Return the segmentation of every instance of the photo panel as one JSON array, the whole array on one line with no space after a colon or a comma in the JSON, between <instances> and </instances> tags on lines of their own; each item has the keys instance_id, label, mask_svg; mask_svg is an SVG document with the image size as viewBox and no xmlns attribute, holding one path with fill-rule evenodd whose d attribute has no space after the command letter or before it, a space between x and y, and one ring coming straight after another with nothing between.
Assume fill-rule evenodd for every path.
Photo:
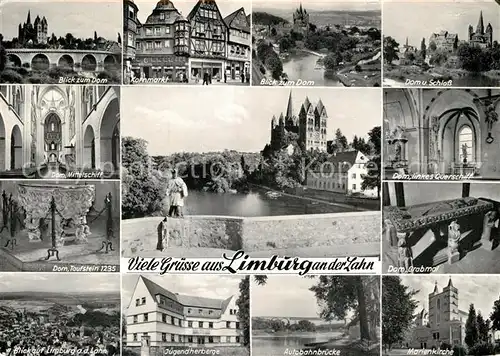
<instances>
[{"instance_id":1,"label":"photo panel","mask_svg":"<svg viewBox=\"0 0 500 356\"><path fill-rule=\"evenodd\" d=\"M329 1L321 0L300 2L292 0L254 0L253 4L252 29L253 54L252 71L252 85L275 86L365 87L381 87L381 0L356 0L352 1L340 0Z\"/></svg>"},{"instance_id":2,"label":"photo panel","mask_svg":"<svg viewBox=\"0 0 500 356\"><path fill-rule=\"evenodd\" d=\"M124 30L124 84L203 85L221 84L250 86L251 66L251 0L241 0L198 1L194 0L172 2L168 0L153 1L149 0L126 0L124 4L123 18Z\"/></svg>"},{"instance_id":3,"label":"photo panel","mask_svg":"<svg viewBox=\"0 0 500 356\"><path fill-rule=\"evenodd\" d=\"M478 275L444 276L405 276L382 276L382 334L384 355L405 355L419 353L436 353L452 355L462 354L493 355L498 353L500 335L496 327L500 313L499 289L500 276L496 275L484 276Z\"/></svg>"},{"instance_id":4,"label":"photo panel","mask_svg":"<svg viewBox=\"0 0 500 356\"><path fill-rule=\"evenodd\" d=\"M251 285L252 327L252 356L308 354L337 355L380 355L380 276L314 276L266 275L253 277Z\"/></svg>"},{"instance_id":5,"label":"photo panel","mask_svg":"<svg viewBox=\"0 0 500 356\"><path fill-rule=\"evenodd\" d=\"M120 354L120 276L116 274L104 274L30 273L0 273L0 353L5 355L62 354L99 355L116 356Z\"/></svg>"},{"instance_id":6,"label":"photo panel","mask_svg":"<svg viewBox=\"0 0 500 356\"><path fill-rule=\"evenodd\" d=\"M99 84L106 85L122 83L121 61L122 57L122 2L118 0L108 0L101 2L94 0L89 1L71 0L45 0L37 1L22 0L18 1L3 1L0 5L0 48L5 51L6 61L1 61L0 72L0 83L25 84Z\"/></svg>"},{"instance_id":7,"label":"photo panel","mask_svg":"<svg viewBox=\"0 0 500 356\"><path fill-rule=\"evenodd\" d=\"M500 54L500 3L494 0L446 0L430 1L408 0L383 0L383 20L384 48L383 87L498 87L500 83L500 67L498 59Z\"/></svg>"},{"instance_id":8,"label":"photo panel","mask_svg":"<svg viewBox=\"0 0 500 356\"><path fill-rule=\"evenodd\" d=\"M275 254L305 257L336 257L355 256L378 257L380 253L380 231L381 221L379 192L380 180L380 92L374 89L336 90L334 94L328 89L298 88L291 90L280 88L215 88L198 93L194 106L191 88L127 87L123 89L124 100L122 212L123 236L122 257L207 257L220 258L224 252L243 250L252 257L270 257ZM364 99L363 107L355 104L361 94Z\"/></svg>"},{"instance_id":9,"label":"photo panel","mask_svg":"<svg viewBox=\"0 0 500 356\"><path fill-rule=\"evenodd\" d=\"M137 274L128 274L123 276L122 289L122 317L124 322L122 355L131 355L206 354L236 356L250 355L250 277L234 276L206 275L191 276L185 275L146 276Z\"/></svg>"},{"instance_id":10,"label":"photo panel","mask_svg":"<svg viewBox=\"0 0 500 356\"><path fill-rule=\"evenodd\" d=\"M120 186L118 181L88 181L84 180L72 181L38 181L4 180L0 182L1 198L2 224L0 230L0 271L35 272L39 271L52 272L119 272L120 230Z\"/></svg>"},{"instance_id":11,"label":"photo panel","mask_svg":"<svg viewBox=\"0 0 500 356\"><path fill-rule=\"evenodd\" d=\"M0 85L0 178L31 179L119 179L120 153L120 86L46 85Z\"/></svg>"},{"instance_id":12,"label":"photo panel","mask_svg":"<svg viewBox=\"0 0 500 356\"><path fill-rule=\"evenodd\" d=\"M460 181L471 180L500 180L500 164L497 158L500 147L500 128L497 123L500 113L500 89L408 89L386 88L384 92L383 142L384 150L384 177L388 180Z\"/></svg>"},{"instance_id":13,"label":"photo panel","mask_svg":"<svg viewBox=\"0 0 500 356\"><path fill-rule=\"evenodd\" d=\"M420 183L384 182L383 187L383 217L384 221L382 245L383 255L382 261L384 273L423 273L450 274L475 273L496 274L500 273L499 254L499 186L495 183Z\"/></svg>"}]
</instances>

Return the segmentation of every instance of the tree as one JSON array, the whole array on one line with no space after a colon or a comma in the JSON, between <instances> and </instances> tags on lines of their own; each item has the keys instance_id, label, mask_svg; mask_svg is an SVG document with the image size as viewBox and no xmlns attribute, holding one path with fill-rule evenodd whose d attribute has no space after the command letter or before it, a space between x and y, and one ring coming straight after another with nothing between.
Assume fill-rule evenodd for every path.
<instances>
[{"instance_id":1,"label":"tree","mask_svg":"<svg viewBox=\"0 0 500 356\"><path fill-rule=\"evenodd\" d=\"M275 28L273 26L271 29L271 36L273 36L273 37L277 35L277 32Z\"/></svg>"},{"instance_id":2,"label":"tree","mask_svg":"<svg viewBox=\"0 0 500 356\"><path fill-rule=\"evenodd\" d=\"M399 59L398 52L399 44L396 40L389 36L385 37L384 38L384 48L383 52L384 58L387 64L391 64L394 60L398 60Z\"/></svg>"},{"instance_id":3,"label":"tree","mask_svg":"<svg viewBox=\"0 0 500 356\"><path fill-rule=\"evenodd\" d=\"M332 70L336 68L340 60L338 55L333 53L329 53L323 60L323 64L326 70Z\"/></svg>"},{"instance_id":4,"label":"tree","mask_svg":"<svg viewBox=\"0 0 500 356\"><path fill-rule=\"evenodd\" d=\"M480 311L478 311L476 320L477 322L478 338L480 342L488 342L489 323L486 323L486 322L482 315Z\"/></svg>"},{"instance_id":5,"label":"tree","mask_svg":"<svg viewBox=\"0 0 500 356\"><path fill-rule=\"evenodd\" d=\"M0 33L0 71L2 71L5 69L7 61L7 55L6 51L4 47L3 41L3 37Z\"/></svg>"},{"instance_id":6,"label":"tree","mask_svg":"<svg viewBox=\"0 0 500 356\"><path fill-rule=\"evenodd\" d=\"M382 286L382 340L384 347L390 350L393 345L404 340L404 334L410 326L413 320L413 315L419 303L412 298L419 291L412 291L406 286L402 284L400 277L396 276L384 276Z\"/></svg>"},{"instance_id":7,"label":"tree","mask_svg":"<svg viewBox=\"0 0 500 356\"><path fill-rule=\"evenodd\" d=\"M287 37L282 37L280 41L279 40L280 51L288 51L292 46L292 41Z\"/></svg>"},{"instance_id":8,"label":"tree","mask_svg":"<svg viewBox=\"0 0 500 356\"><path fill-rule=\"evenodd\" d=\"M94 31L94 42L98 43L97 42L98 38L97 33L98 32Z\"/></svg>"},{"instance_id":9,"label":"tree","mask_svg":"<svg viewBox=\"0 0 500 356\"><path fill-rule=\"evenodd\" d=\"M337 129L335 134L335 138L337 147L337 150L342 151L343 151L348 148L348 143L347 139L342 133L340 129Z\"/></svg>"},{"instance_id":10,"label":"tree","mask_svg":"<svg viewBox=\"0 0 500 356\"><path fill-rule=\"evenodd\" d=\"M435 42L433 41L434 42L430 42L429 47L430 50L434 52L435 50L436 52L437 47Z\"/></svg>"},{"instance_id":11,"label":"tree","mask_svg":"<svg viewBox=\"0 0 500 356\"><path fill-rule=\"evenodd\" d=\"M249 347L250 343L250 301L249 280L249 276L245 276L240 282L239 287L240 295L235 304L238 306L238 319L241 324L243 332L243 342L244 346Z\"/></svg>"},{"instance_id":12,"label":"tree","mask_svg":"<svg viewBox=\"0 0 500 356\"><path fill-rule=\"evenodd\" d=\"M375 126L368 134L369 138L369 142L372 146L374 150L373 154L376 155L380 155L381 153L381 126Z\"/></svg>"},{"instance_id":13,"label":"tree","mask_svg":"<svg viewBox=\"0 0 500 356\"><path fill-rule=\"evenodd\" d=\"M491 325L491 329L496 331L500 330L500 296L494 303L492 312L490 315Z\"/></svg>"},{"instance_id":14,"label":"tree","mask_svg":"<svg viewBox=\"0 0 500 356\"><path fill-rule=\"evenodd\" d=\"M422 38L420 53L421 56L424 61L426 57L426 55L427 50L426 49L425 38Z\"/></svg>"},{"instance_id":15,"label":"tree","mask_svg":"<svg viewBox=\"0 0 500 356\"><path fill-rule=\"evenodd\" d=\"M380 198L381 180L381 156L382 155L378 154L369 161L366 166L367 174L363 175L362 178L363 180L361 184L361 190L373 189L377 189L377 198Z\"/></svg>"},{"instance_id":16,"label":"tree","mask_svg":"<svg viewBox=\"0 0 500 356\"><path fill-rule=\"evenodd\" d=\"M480 47L476 46L471 46L467 43L466 43L459 46L457 53L461 64L463 69L474 72L479 72L489 68L484 68L483 59L483 51Z\"/></svg>"},{"instance_id":17,"label":"tree","mask_svg":"<svg viewBox=\"0 0 500 356\"><path fill-rule=\"evenodd\" d=\"M470 304L469 312L465 327L465 342L469 348L471 348L475 345L477 344L479 337L478 333L477 320L476 312L473 304Z\"/></svg>"}]
</instances>

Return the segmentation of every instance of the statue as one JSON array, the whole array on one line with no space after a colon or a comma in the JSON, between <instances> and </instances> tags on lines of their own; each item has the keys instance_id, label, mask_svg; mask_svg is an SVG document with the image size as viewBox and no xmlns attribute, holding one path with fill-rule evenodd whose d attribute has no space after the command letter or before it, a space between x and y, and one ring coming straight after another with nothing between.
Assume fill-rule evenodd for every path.
<instances>
[{"instance_id":1,"label":"statue","mask_svg":"<svg viewBox=\"0 0 500 356\"><path fill-rule=\"evenodd\" d=\"M77 243L87 243L88 241L87 237L91 235L91 234L89 226L87 224L86 218L85 216L81 216L78 223L75 231L75 235Z\"/></svg>"},{"instance_id":2,"label":"statue","mask_svg":"<svg viewBox=\"0 0 500 356\"><path fill-rule=\"evenodd\" d=\"M458 245L461 237L460 226L456 221L452 221L448 227L448 262L451 263L456 262L459 258Z\"/></svg>"},{"instance_id":3,"label":"statue","mask_svg":"<svg viewBox=\"0 0 500 356\"><path fill-rule=\"evenodd\" d=\"M402 157L401 156L402 150L402 146L401 142L397 141L396 140L395 147L395 155L394 160L397 162L401 161Z\"/></svg>"},{"instance_id":4,"label":"statue","mask_svg":"<svg viewBox=\"0 0 500 356\"><path fill-rule=\"evenodd\" d=\"M461 147L463 159L463 163L466 164L467 162L467 155L468 155L467 151L468 147L466 143L464 143Z\"/></svg>"},{"instance_id":5,"label":"statue","mask_svg":"<svg viewBox=\"0 0 500 356\"><path fill-rule=\"evenodd\" d=\"M398 266L404 268L406 273L413 265L413 260L412 251L410 247L408 246L406 233L397 233L398 241Z\"/></svg>"},{"instance_id":6,"label":"statue","mask_svg":"<svg viewBox=\"0 0 500 356\"><path fill-rule=\"evenodd\" d=\"M485 114L486 114L485 119L487 125L488 131L488 132L492 132L493 124L497 122L498 120L498 113L496 112L494 104L492 102L488 102L486 107Z\"/></svg>"}]
</instances>

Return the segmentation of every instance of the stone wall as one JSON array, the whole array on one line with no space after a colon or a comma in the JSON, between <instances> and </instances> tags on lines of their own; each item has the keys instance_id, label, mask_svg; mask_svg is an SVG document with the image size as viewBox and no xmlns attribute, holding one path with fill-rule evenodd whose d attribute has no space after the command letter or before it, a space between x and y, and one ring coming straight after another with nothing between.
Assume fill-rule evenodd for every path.
<instances>
[{"instance_id":1,"label":"stone wall","mask_svg":"<svg viewBox=\"0 0 500 356\"><path fill-rule=\"evenodd\" d=\"M237 250L242 249L249 253L277 249L284 250L288 249L315 248L359 245L370 246L371 255L378 254L380 237L381 212L354 212L346 213L259 217L248 218L217 216L190 216L183 219L175 219L169 218L166 225L169 237L168 248L212 248L222 250ZM147 257L148 253L157 250L158 238L163 218L159 217L123 220L122 225L122 252L124 257L130 257L139 255Z\"/></svg>"}]
</instances>

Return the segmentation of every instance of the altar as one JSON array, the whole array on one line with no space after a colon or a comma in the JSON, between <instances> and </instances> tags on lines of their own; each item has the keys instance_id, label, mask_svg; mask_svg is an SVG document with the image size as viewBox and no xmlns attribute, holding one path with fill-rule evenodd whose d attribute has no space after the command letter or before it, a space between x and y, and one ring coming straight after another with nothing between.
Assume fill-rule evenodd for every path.
<instances>
[{"instance_id":1,"label":"altar","mask_svg":"<svg viewBox=\"0 0 500 356\"><path fill-rule=\"evenodd\" d=\"M25 215L24 224L25 224L30 242L34 243L41 242L48 234L48 223L50 220L50 237L52 240L52 249L56 249L64 245L66 239L71 235L76 243L87 243L87 237L91 234L90 229L87 224L87 215L95 200L95 185L71 185L27 184L18 184L18 204L24 209ZM75 232L71 234L68 233L69 228Z\"/></svg>"}]
</instances>

